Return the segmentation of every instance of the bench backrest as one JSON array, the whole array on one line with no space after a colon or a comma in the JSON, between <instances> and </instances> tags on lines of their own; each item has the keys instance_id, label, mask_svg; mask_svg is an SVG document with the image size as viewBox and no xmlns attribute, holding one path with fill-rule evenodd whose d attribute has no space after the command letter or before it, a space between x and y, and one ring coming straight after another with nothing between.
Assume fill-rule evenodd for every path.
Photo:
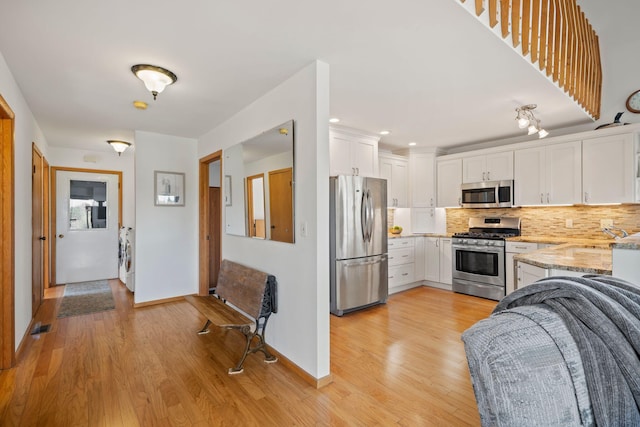
<instances>
[{"instance_id":1,"label":"bench backrest","mask_svg":"<svg viewBox=\"0 0 640 427\"><path fill-rule=\"evenodd\" d=\"M216 295L232 304L247 314L257 319L261 315L263 300L269 276L268 274L240 264L224 259L221 264L216 291Z\"/></svg>"}]
</instances>

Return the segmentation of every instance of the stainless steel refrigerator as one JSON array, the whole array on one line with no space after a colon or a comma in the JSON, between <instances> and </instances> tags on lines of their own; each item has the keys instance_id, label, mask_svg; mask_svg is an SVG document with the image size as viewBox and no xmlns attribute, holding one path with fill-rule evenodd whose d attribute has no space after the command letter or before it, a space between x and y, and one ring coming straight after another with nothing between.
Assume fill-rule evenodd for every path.
<instances>
[{"instance_id":1,"label":"stainless steel refrigerator","mask_svg":"<svg viewBox=\"0 0 640 427\"><path fill-rule=\"evenodd\" d=\"M386 180L382 179L353 176L335 176L330 179L330 312L338 316L351 311L386 302L388 297L387 220Z\"/></svg>"}]
</instances>

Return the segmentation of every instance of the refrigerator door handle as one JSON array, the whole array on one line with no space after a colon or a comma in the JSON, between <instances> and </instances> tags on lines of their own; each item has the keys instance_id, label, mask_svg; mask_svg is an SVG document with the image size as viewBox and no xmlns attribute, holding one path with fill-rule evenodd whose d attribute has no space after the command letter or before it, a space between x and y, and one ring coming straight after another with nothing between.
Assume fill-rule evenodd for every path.
<instances>
[{"instance_id":1,"label":"refrigerator door handle","mask_svg":"<svg viewBox=\"0 0 640 427\"><path fill-rule=\"evenodd\" d=\"M367 218L368 214L367 203L367 193L363 191L361 206L361 228L363 240L365 243L368 239L368 222Z\"/></svg>"},{"instance_id":2,"label":"refrigerator door handle","mask_svg":"<svg viewBox=\"0 0 640 427\"><path fill-rule=\"evenodd\" d=\"M368 240L370 243L373 232L374 220L374 216L375 214L373 201L370 190L367 190L368 202L368 207L369 211L368 220L369 221L368 228L369 229L368 234Z\"/></svg>"}]
</instances>

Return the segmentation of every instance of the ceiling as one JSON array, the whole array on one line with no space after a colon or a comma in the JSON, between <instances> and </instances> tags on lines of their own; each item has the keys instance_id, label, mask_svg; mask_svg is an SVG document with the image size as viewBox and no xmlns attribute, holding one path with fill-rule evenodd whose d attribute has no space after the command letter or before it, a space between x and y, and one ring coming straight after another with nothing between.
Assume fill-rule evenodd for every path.
<instances>
[{"instance_id":1,"label":"ceiling","mask_svg":"<svg viewBox=\"0 0 640 427\"><path fill-rule=\"evenodd\" d=\"M106 2L58 1L5 1L0 16L0 50L50 146L108 151L107 139L133 140L134 130L198 138L316 59L330 64L330 116L340 117L342 125L372 132L391 130L392 134L382 137L382 145L404 147L411 141L421 146L449 147L523 135L515 120L515 107L536 102L536 114L547 130L592 122L584 111L499 38L490 32L460 5L459 1L343 1L303 2L292 0L225 2L206 0L191 0L187 6L164 0L113 0ZM178 75L178 81L159 95L156 101L129 69L140 62L166 67ZM149 102L147 111L136 110L132 104L135 99Z\"/></svg>"}]
</instances>

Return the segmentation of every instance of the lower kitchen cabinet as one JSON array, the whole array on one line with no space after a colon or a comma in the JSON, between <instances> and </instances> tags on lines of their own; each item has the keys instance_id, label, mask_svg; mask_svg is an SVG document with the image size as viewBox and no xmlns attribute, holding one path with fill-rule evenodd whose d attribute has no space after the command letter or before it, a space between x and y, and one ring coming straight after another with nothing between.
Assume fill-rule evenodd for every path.
<instances>
[{"instance_id":1,"label":"lower kitchen cabinet","mask_svg":"<svg viewBox=\"0 0 640 427\"><path fill-rule=\"evenodd\" d=\"M425 237L425 256L424 260L425 266L425 281L440 283L452 285L452 238Z\"/></svg>"},{"instance_id":2,"label":"lower kitchen cabinet","mask_svg":"<svg viewBox=\"0 0 640 427\"><path fill-rule=\"evenodd\" d=\"M517 287L518 289L531 284L545 277L562 276L580 277L587 273L558 269L548 269L536 266L523 262L517 261Z\"/></svg>"},{"instance_id":3,"label":"lower kitchen cabinet","mask_svg":"<svg viewBox=\"0 0 640 427\"><path fill-rule=\"evenodd\" d=\"M397 238L389 239L388 244L388 284L389 294L396 293L419 285L420 283L416 282L415 269L415 237L408 237L406 238Z\"/></svg>"},{"instance_id":4,"label":"lower kitchen cabinet","mask_svg":"<svg viewBox=\"0 0 640 427\"><path fill-rule=\"evenodd\" d=\"M516 281L514 257L516 254L533 252L539 249L538 244L529 242L511 242L507 241L505 247L505 266L506 288L506 296L516 289Z\"/></svg>"}]
</instances>

